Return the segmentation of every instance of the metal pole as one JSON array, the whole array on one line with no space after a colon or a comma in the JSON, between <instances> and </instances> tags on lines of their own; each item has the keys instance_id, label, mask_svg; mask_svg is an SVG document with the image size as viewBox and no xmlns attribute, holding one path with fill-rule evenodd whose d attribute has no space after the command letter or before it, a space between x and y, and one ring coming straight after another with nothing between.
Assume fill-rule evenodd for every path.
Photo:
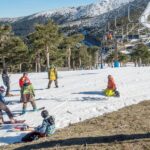
<instances>
[{"instance_id":1,"label":"metal pole","mask_svg":"<svg viewBox=\"0 0 150 150\"><path fill-rule=\"evenodd\" d=\"M117 40L115 36L115 61L118 61L118 46L117 48L118 44L117 46Z\"/></svg>"},{"instance_id":2,"label":"metal pole","mask_svg":"<svg viewBox=\"0 0 150 150\"><path fill-rule=\"evenodd\" d=\"M103 69L103 56L102 51L103 43L103 39L101 42L100 54L101 64L101 69Z\"/></svg>"}]
</instances>

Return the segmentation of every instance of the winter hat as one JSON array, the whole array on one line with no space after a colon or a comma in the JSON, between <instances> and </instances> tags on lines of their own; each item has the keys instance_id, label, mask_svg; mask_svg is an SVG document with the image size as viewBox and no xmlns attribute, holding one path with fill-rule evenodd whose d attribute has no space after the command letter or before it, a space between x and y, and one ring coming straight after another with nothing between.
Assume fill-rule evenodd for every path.
<instances>
[{"instance_id":1,"label":"winter hat","mask_svg":"<svg viewBox=\"0 0 150 150\"><path fill-rule=\"evenodd\" d=\"M43 110L41 113L41 115L44 119L45 118L49 116L49 114L47 110Z\"/></svg>"},{"instance_id":2,"label":"winter hat","mask_svg":"<svg viewBox=\"0 0 150 150\"><path fill-rule=\"evenodd\" d=\"M49 67L51 68L55 68L55 65L53 64Z\"/></svg>"},{"instance_id":3,"label":"winter hat","mask_svg":"<svg viewBox=\"0 0 150 150\"><path fill-rule=\"evenodd\" d=\"M25 72L24 71L23 76L28 75L28 74L29 73Z\"/></svg>"},{"instance_id":4,"label":"winter hat","mask_svg":"<svg viewBox=\"0 0 150 150\"><path fill-rule=\"evenodd\" d=\"M5 91L5 90L4 86L0 86L0 93L4 93Z\"/></svg>"}]
</instances>

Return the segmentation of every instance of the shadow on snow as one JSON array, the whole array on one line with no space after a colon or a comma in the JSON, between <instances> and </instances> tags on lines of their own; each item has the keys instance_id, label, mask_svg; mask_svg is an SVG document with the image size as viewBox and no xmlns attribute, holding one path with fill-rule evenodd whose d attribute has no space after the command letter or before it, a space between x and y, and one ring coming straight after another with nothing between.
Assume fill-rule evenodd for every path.
<instances>
[{"instance_id":1,"label":"shadow on snow","mask_svg":"<svg viewBox=\"0 0 150 150\"><path fill-rule=\"evenodd\" d=\"M145 139L150 138L150 133L145 133L141 134L132 134L128 135L124 134L116 135L105 136L93 137L85 137L73 138L61 140L54 140L46 141L41 143L37 143L33 145L34 144L30 145L26 145L19 148L15 148L15 150L30 149L35 149L50 148L60 146L58 147L67 146L75 146L91 144L95 144L108 143L119 142L135 140Z\"/></svg>"}]
</instances>

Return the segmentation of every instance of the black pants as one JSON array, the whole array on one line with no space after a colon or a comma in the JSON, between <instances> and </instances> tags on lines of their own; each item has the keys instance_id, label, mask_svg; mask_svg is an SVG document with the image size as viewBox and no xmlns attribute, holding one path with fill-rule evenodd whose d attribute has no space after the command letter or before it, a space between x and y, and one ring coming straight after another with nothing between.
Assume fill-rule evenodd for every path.
<instances>
[{"instance_id":1,"label":"black pants","mask_svg":"<svg viewBox=\"0 0 150 150\"><path fill-rule=\"evenodd\" d=\"M5 111L9 118L12 119L13 119L13 115L8 107L2 102L0 102L0 122L3 122L3 115L2 111Z\"/></svg>"},{"instance_id":2,"label":"black pants","mask_svg":"<svg viewBox=\"0 0 150 150\"><path fill-rule=\"evenodd\" d=\"M10 84L7 84L6 87L7 87L6 92L6 96L9 96L10 92Z\"/></svg>"},{"instance_id":3,"label":"black pants","mask_svg":"<svg viewBox=\"0 0 150 150\"><path fill-rule=\"evenodd\" d=\"M34 131L30 133L29 133L22 138L22 142L30 142L36 140L38 140L40 138L45 137L45 135L35 131Z\"/></svg>"},{"instance_id":4,"label":"black pants","mask_svg":"<svg viewBox=\"0 0 150 150\"><path fill-rule=\"evenodd\" d=\"M50 88L53 80L49 80L48 87L49 88ZM56 88L57 86L58 88L58 83L57 78L56 80L54 80Z\"/></svg>"}]
</instances>

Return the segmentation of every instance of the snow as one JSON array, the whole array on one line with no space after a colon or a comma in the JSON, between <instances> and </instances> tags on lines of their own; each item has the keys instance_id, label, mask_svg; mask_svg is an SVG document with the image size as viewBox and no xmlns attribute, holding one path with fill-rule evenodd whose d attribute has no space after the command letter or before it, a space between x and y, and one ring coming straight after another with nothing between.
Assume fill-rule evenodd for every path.
<instances>
[{"instance_id":1,"label":"snow","mask_svg":"<svg viewBox=\"0 0 150 150\"><path fill-rule=\"evenodd\" d=\"M62 128L67 126L70 124L78 122L94 117L102 115L106 113L112 112L129 105L136 104L144 100L150 100L149 88L150 89L150 67L142 67L138 68L130 67L125 68L107 68L100 70L74 71L58 72L59 78L59 88L54 88L54 82L51 89L46 89L48 82L47 73L29 73L29 76L33 84L35 89L36 99L37 108L45 106L51 115L54 115L56 119L56 128ZM26 134L25 132L10 132L11 126L9 125L4 128L0 129L0 145L8 144L20 141L22 136ZM121 98L110 97L106 97L101 94L102 90L106 88L107 84L107 77L110 73L114 76L118 89L121 94ZM25 119L27 124L33 127L40 125L42 121L42 119L39 112L31 112L18 117L14 117L17 119ZM19 90L18 81L22 74L11 74L11 94L19 94ZM17 103L12 105L8 105L13 112L22 110L22 104ZM16 96L14 97L10 97L5 100L9 101L19 101L20 97ZM32 110L31 104L28 104L28 110ZM8 120L7 116L5 114L3 119ZM2 81L0 78L0 85L2 85Z\"/></svg>"},{"instance_id":2,"label":"snow","mask_svg":"<svg viewBox=\"0 0 150 150\"><path fill-rule=\"evenodd\" d=\"M147 6L140 19L140 21L143 25L144 26L150 29L150 19L148 22L148 20L150 17L150 1Z\"/></svg>"},{"instance_id":3,"label":"snow","mask_svg":"<svg viewBox=\"0 0 150 150\"><path fill-rule=\"evenodd\" d=\"M63 16L65 17L69 17L69 20L76 20L81 18L82 17L93 17L98 16L102 14L107 13L109 11L113 10L130 2L135 1L133 0L101 0L94 3L92 3L88 5L76 7L71 7L56 9L51 10L47 11L45 11L32 15L28 18L29 20L35 18L42 16L47 17L51 17L57 15Z\"/></svg>"}]
</instances>

